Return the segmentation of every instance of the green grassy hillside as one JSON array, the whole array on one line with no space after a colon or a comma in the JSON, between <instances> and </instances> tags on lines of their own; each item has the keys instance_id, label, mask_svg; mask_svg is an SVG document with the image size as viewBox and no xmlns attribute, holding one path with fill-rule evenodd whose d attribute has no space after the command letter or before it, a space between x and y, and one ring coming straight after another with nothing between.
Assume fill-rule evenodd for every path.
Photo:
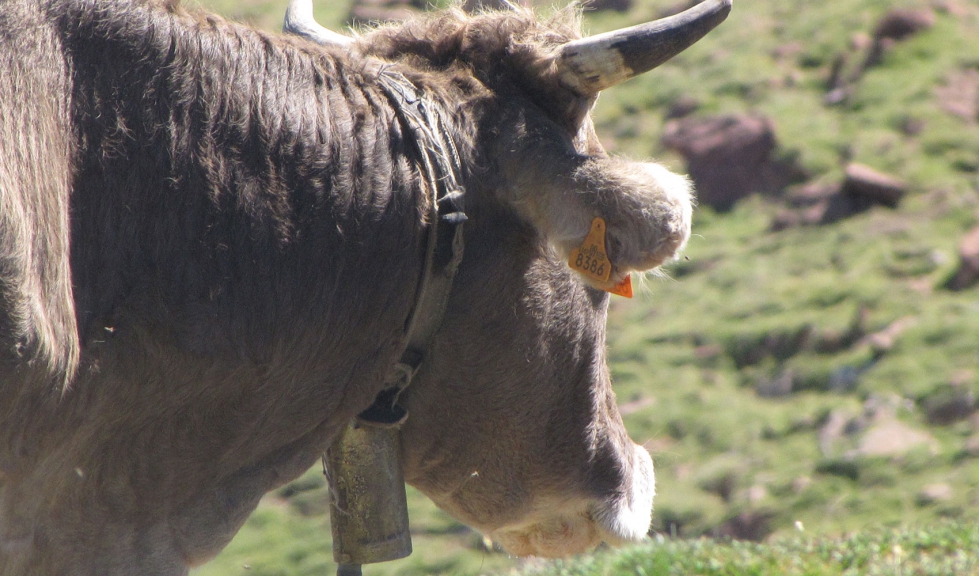
<instances>
[{"instance_id":1,"label":"green grassy hillside","mask_svg":"<svg viewBox=\"0 0 979 576\"><path fill-rule=\"evenodd\" d=\"M949 557L911 574L975 573L979 514L979 421L974 400L979 382L979 287L954 293L942 287L955 268L958 241L979 220L979 127L975 119L953 115L941 107L938 96L979 73L979 4L974 0L935 1L933 26L895 45L854 84L843 103L826 104L827 81L835 59L846 54L851 68L879 18L893 7L930 8L926 0L738 0L727 22L690 50L655 71L604 93L595 112L599 133L609 151L636 157L656 157L682 172L683 161L659 145L668 110L681 98L698 102L696 115L755 113L773 119L781 157L793 159L818 182L840 181L846 162L857 161L907 181L910 190L897 209L877 208L831 225L772 231L772 221L781 208L779 197L750 197L724 214L700 207L686 257L661 277L649 278L635 300L615 299L609 321L609 348L618 399L631 435L654 453L658 483L654 529L663 542L584 562L598 571L559 565L545 574L667 574L657 566L689 566L673 573L734 574L898 573L858 569L850 572L823 540L808 540L809 535L839 535L872 527L914 527L955 519L931 531L885 532L864 549L879 565L904 560L934 533L955 542ZM224 554L196 575L332 573L325 488L315 469L295 483L268 497ZM482 573L507 570L516 564L411 491L410 503L416 553L409 559L366 568L366 574ZM232 17L275 29L286 2L211 0L202 4ZM629 12L592 14L585 23L592 33L654 18L666 2L640 0ZM770 539L771 547L727 546L680 538L736 533ZM321 21L339 29L348 3L321 1ZM968 556L962 570L941 571L955 562L957 548ZM742 557L761 566L751 571L729 568ZM798 556L793 573L770 568ZM947 406L966 408L943 418ZM709 568L682 564L689 557Z\"/></svg>"}]
</instances>

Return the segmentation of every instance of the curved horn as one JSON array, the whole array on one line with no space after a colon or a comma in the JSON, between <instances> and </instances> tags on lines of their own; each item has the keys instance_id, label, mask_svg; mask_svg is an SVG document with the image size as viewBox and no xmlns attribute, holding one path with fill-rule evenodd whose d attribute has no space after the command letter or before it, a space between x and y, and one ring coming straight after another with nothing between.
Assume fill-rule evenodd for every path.
<instances>
[{"instance_id":1,"label":"curved horn","mask_svg":"<svg viewBox=\"0 0 979 576\"><path fill-rule=\"evenodd\" d=\"M557 57L557 64L562 81L582 95L593 95L604 89L652 69L676 55L694 43L723 21L731 10L733 0L705 0L699 4L676 15L639 25L569 42L562 46Z\"/></svg>"},{"instance_id":2,"label":"curved horn","mask_svg":"<svg viewBox=\"0 0 979 576\"><path fill-rule=\"evenodd\" d=\"M326 46L347 47L353 42L352 38L325 28L314 20L312 0L291 0L286 11L283 26L283 32L289 34L300 36L322 45Z\"/></svg>"}]
</instances>

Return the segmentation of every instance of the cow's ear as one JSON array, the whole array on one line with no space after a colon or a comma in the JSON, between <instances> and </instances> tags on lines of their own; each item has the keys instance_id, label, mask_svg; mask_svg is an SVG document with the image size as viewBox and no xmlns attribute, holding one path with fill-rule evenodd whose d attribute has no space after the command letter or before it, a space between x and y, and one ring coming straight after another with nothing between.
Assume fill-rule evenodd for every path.
<instances>
[{"instance_id":1,"label":"cow's ear","mask_svg":"<svg viewBox=\"0 0 979 576\"><path fill-rule=\"evenodd\" d=\"M616 285L632 271L650 270L677 256L689 239L693 205L692 186L686 177L673 173L662 166L651 162L634 162L602 156L578 157L568 176L556 179L552 186L539 189L531 201L535 223L562 257L566 259L572 268L584 273L589 282L603 289ZM595 251L605 254L611 266L608 273L589 274L588 264L596 262Z\"/></svg>"},{"instance_id":2,"label":"cow's ear","mask_svg":"<svg viewBox=\"0 0 979 576\"><path fill-rule=\"evenodd\" d=\"M533 224L563 258L567 259L576 249L582 248L597 219L601 219L601 234L612 271L606 280L588 279L592 284L605 288L620 281L631 271L650 270L676 256L689 238L692 215L692 188L688 179L654 163L626 161L601 154L591 155L578 153L561 138L558 130L536 129L533 121L524 121L522 132L500 139L501 164L508 183L502 198Z\"/></svg>"}]
</instances>

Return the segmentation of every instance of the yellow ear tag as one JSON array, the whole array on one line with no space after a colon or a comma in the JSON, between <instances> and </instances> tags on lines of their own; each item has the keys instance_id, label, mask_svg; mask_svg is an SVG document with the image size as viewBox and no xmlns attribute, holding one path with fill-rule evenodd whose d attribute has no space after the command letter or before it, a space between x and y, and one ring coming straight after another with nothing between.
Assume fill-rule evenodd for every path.
<instances>
[{"instance_id":1,"label":"yellow ear tag","mask_svg":"<svg viewBox=\"0 0 979 576\"><path fill-rule=\"evenodd\" d=\"M603 282L609 282L612 266L607 254L605 243L606 224L603 218L596 217L592 222L590 231L584 240L581 246L571 251L568 264L570 268L581 273L590 278ZM627 276L624 280L611 289L605 289L611 293L632 298L631 279Z\"/></svg>"}]
</instances>

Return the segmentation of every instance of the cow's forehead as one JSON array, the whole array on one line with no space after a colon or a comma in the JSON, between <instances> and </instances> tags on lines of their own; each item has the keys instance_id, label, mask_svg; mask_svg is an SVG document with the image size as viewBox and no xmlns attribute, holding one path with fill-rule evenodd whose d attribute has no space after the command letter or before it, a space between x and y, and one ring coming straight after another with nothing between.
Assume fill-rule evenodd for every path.
<instances>
[{"instance_id":1,"label":"cow's forehead","mask_svg":"<svg viewBox=\"0 0 979 576\"><path fill-rule=\"evenodd\" d=\"M449 10L423 16L395 25L380 28L361 37L357 42L365 55L405 64L418 72L470 74L494 89L512 89L521 83L534 90L548 89L548 84L558 82L554 68L555 53L561 45L580 37L579 9L564 9L548 20L540 20L530 9L516 8L510 11L470 15L458 10Z\"/></svg>"},{"instance_id":2,"label":"cow's forehead","mask_svg":"<svg viewBox=\"0 0 979 576\"><path fill-rule=\"evenodd\" d=\"M413 18L401 23L376 29L365 34L357 41L373 55L395 59L410 54L429 60L433 68L442 68L457 59L474 63L485 57L498 58L501 51L518 58L532 52L539 57L553 56L557 47L581 36L580 10L574 7L561 10L549 19L540 19L532 10L516 7L512 10L471 15L458 10L446 10Z\"/></svg>"}]
</instances>

